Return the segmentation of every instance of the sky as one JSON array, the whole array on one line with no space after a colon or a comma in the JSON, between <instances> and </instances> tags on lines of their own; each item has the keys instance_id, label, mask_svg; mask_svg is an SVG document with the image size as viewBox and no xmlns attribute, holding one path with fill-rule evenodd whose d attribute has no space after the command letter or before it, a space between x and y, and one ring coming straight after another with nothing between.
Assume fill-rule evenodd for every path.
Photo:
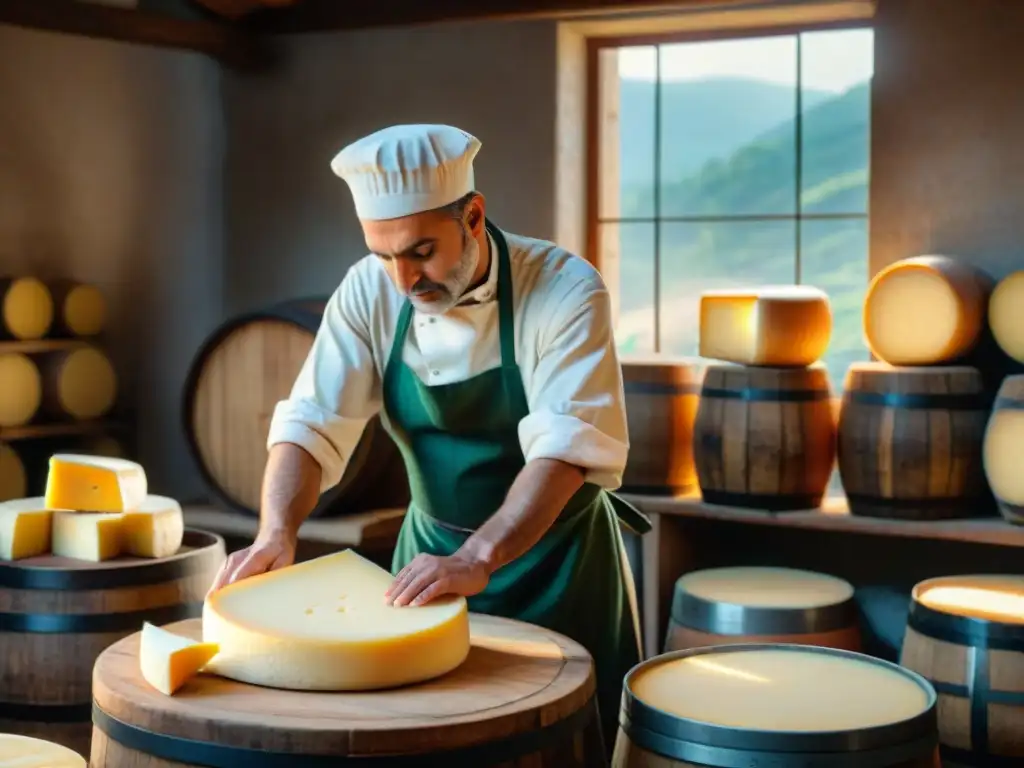
<instances>
[{"instance_id":1,"label":"sky","mask_svg":"<svg viewBox=\"0 0 1024 768\"><path fill-rule=\"evenodd\" d=\"M796 36L771 37L703 42L665 44L661 46L661 80L695 80L718 77L741 77L792 86L796 84ZM804 88L840 92L871 77L873 72L873 31L869 29L854 29L802 33L802 79ZM653 79L658 48L650 46L622 48L619 53L619 71L622 78Z\"/></svg>"}]
</instances>

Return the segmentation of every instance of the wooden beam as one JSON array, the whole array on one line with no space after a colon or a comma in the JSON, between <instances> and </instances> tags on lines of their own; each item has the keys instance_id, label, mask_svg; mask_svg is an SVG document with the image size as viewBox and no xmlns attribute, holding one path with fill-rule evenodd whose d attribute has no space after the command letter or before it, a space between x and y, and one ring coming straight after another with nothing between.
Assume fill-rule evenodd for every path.
<instances>
[{"instance_id":1,"label":"wooden beam","mask_svg":"<svg viewBox=\"0 0 1024 768\"><path fill-rule=\"evenodd\" d=\"M239 23L246 28L269 33L293 33L359 29L374 27L414 25L448 21L495 20L553 17L575 14L606 12L638 12L664 10L668 8L719 4L721 0L353 0L344 3L337 0L301 0L288 9L265 9L254 12Z\"/></svg>"},{"instance_id":2,"label":"wooden beam","mask_svg":"<svg viewBox=\"0 0 1024 768\"><path fill-rule=\"evenodd\" d=\"M200 20L181 19L142 10L107 6L72 0L0 0L0 24L172 49L195 51L209 56L231 67L249 69L267 65L270 60L269 53L250 35L229 25Z\"/></svg>"}]
</instances>

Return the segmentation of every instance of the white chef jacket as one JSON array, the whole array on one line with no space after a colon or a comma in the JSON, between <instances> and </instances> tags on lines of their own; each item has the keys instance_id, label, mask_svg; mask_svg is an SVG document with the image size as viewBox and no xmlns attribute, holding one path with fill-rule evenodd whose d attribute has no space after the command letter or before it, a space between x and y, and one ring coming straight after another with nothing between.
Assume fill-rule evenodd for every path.
<instances>
[{"instance_id":1,"label":"white chef jacket","mask_svg":"<svg viewBox=\"0 0 1024 768\"><path fill-rule=\"evenodd\" d=\"M518 436L526 461L542 458L558 459L582 467L587 481L612 490L620 486L629 448L620 362L615 348L610 298L599 272L587 261L549 242L507 233L514 298L515 353L531 413L518 424ZM315 458L322 470L321 492L338 483L369 419L379 412L384 423L382 382L404 297L396 288L379 258L370 254L351 267L329 301L311 349L287 399L275 405L267 446L286 441L301 446ZM497 294L498 251L491 239L491 261L486 282L464 296L456 306L440 316L414 312L402 353L404 361L427 386L467 379L501 364Z\"/></svg>"}]
</instances>

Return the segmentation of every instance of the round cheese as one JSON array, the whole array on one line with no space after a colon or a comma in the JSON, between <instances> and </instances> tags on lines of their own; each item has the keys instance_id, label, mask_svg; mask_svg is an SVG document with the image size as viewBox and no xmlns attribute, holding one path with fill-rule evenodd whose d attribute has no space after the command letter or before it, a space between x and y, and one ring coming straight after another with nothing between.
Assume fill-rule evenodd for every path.
<instances>
[{"instance_id":1,"label":"round cheese","mask_svg":"<svg viewBox=\"0 0 1024 768\"><path fill-rule=\"evenodd\" d=\"M0 441L0 502L23 498L27 495L27 477L24 464L16 451L10 446Z\"/></svg>"},{"instance_id":2,"label":"round cheese","mask_svg":"<svg viewBox=\"0 0 1024 768\"><path fill-rule=\"evenodd\" d=\"M64 359L60 367L57 384L57 399L62 409L69 415L79 419L88 419L100 417L109 412L115 403L117 392L117 378L113 367L106 354L95 348L87 347L72 351Z\"/></svg>"},{"instance_id":3,"label":"round cheese","mask_svg":"<svg viewBox=\"0 0 1024 768\"><path fill-rule=\"evenodd\" d=\"M0 735L0 766L10 766L10 768L87 768L87 763L82 756L68 748L52 742L16 734L4 733Z\"/></svg>"},{"instance_id":4,"label":"round cheese","mask_svg":"<svg viewBox=\"0 0 1024 768\"><path fill-rule=\"evenodd\" d=\"M976 344L984 326L990 288L983 273L971 266L948 257L930 255L901 260L880 271L870 282L864 302L863 321L865 337L871 351L879 360L895 365L929 365L949 361L970 351Z\"/></svg>"},{"instance_id":5,"label":"round cheese","mask_svg":"<svg viewBox=\"0 0 1024 768\"><path fill-rule=\"evenodd\" d=\"M1003 502L1017 506L1024 506L1024 472L1021 471L1020 458L1024 448L1024 410L1005 408L997 408L992 412L985 429L983 444L983 464L986 477L994 495Z\"/></svg>"},{"instance_id":6,"label":"round cheese","mask_svg":"<svg viewBox=\"0 0 1024 768\"><path fill-rule=\"evenodd\" d=\"M28 422L36 415L42 400L42 379L38 368L28 356L20 353L0 353L0 382L4 383L0 391L0 427L13 427L22 425Z\"/></svg>"},{"instance_id":7,"label":"round cheese","mask_svg":"<svg viewBox=\"0 0 1024 768\"><path fill-rule=\"evenodd\" d=\"M271 687L302 690L365 690L394 687L424 681L444 674L461 665L469 654L470 640L467 604L464 598L452 596L435 600L424 606L388 606L384 594L393 581L392 575L349 549L238 581L207 596L203 613L203 640L220 648L206 671L243 682Z\"/></svg>"},{"instance_id":8,"label":"round cheese","mask_svg":"<svg viewBox=\"0 0 1024 768\"><path fill-rule=\"evenodd\" d=\"M988 310L988 320L995 341L1008 356L1018 362L1024 363L1024 269L1010 274L998 283L991 295Z\"/></svg>"},{"instance_id":9,"label":"round cheese","mask_svg":"<svg viewBox=\"0 0 1024 768\"><path fill-rule=\"evenodd\" d=\"M69 290L64 299L61 309L62 325L70 332L77 336L85 337L97 335L103 330L106 322L106 302L102 293L94 286L86 284L78 284Z\"/></svg>"},{"instance_id":10,"label":"round cheese","mask_svg":"<svg viewBox=\"0 0 1024 768\"><path fill-rule=\"evenodd\" d=\"M739 650L697 654L650 664L635 674L629 684L634 696L646 705L675 716L713 725L759 730L802 732L840 731L891 724L917 716L930 706L927 690L910 677L864 659L806 649L756 647L748 649L739 646Z\"/></svg>"},{"instance_id":11,"label":"round cheese","mask_svg":"<svg viewBox=\"0 0 1024 768\"><path fill-rule=\"evenodd\" d=\"M52 296L46 285L41 281L32 277L23 277L11 280L0 298L0 322L9 335L20 340L31 340L43 338L52 326L54 311Z\"/></svg>"},{"instance_id":12,"label":"round cheese","mask_svg":"<svg viewBox=\"0 0 1024 768\"><path fill-rule=\"evenodd\" d=\"M945 577L932 580L923 585L916 597L917 602L936 611L958 616L1011 624L1024 624L1024 577L1007 575L980 575L970 576Z\"/></svg>"},{"instance_id":13,"label":"round cheese","mask_svg":"<svg viewBox=\"0 0 1024 768\"><path fill-rule=\"evenodd\" d=\"M688 573L678 580L679 587L692 595L708 602L757 607L796 609L808 609L839 604L853 597L853 588L848 582L830 575L794 569L761 567L732 567L701 570Z\"/></svg>"}]
</instances>

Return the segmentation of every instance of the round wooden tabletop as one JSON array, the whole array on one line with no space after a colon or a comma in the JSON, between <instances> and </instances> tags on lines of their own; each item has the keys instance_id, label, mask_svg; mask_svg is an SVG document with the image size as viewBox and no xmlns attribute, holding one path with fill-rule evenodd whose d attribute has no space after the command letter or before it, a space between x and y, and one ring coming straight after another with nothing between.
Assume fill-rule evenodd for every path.
<instances>
[{"instance_id":1,"label":"round wooden tabletop","mask_svg":"<svg viewBox=\"0 0 1024 768\"><path fill-rule=\"evenodd\" d=\"M101 654L94 668L93 697L97 727L116 740L115 731L125 734L151 732L160 736L241 749L342 756L366 756L401 753L412 754L464 748L534 731L571 718L587 708L596 690L591 657L583 647L565 636L527 623L471 613L472 648L466 661L451 673L424 683L390 690L350 693L301 692L258 687L206 674L197 675L171 697L158 692L142 679L139 666L139 632L114 644ZM200 640L201 620L193 619L166 625L167 630Z\"/></svg>"}]
</instances>

